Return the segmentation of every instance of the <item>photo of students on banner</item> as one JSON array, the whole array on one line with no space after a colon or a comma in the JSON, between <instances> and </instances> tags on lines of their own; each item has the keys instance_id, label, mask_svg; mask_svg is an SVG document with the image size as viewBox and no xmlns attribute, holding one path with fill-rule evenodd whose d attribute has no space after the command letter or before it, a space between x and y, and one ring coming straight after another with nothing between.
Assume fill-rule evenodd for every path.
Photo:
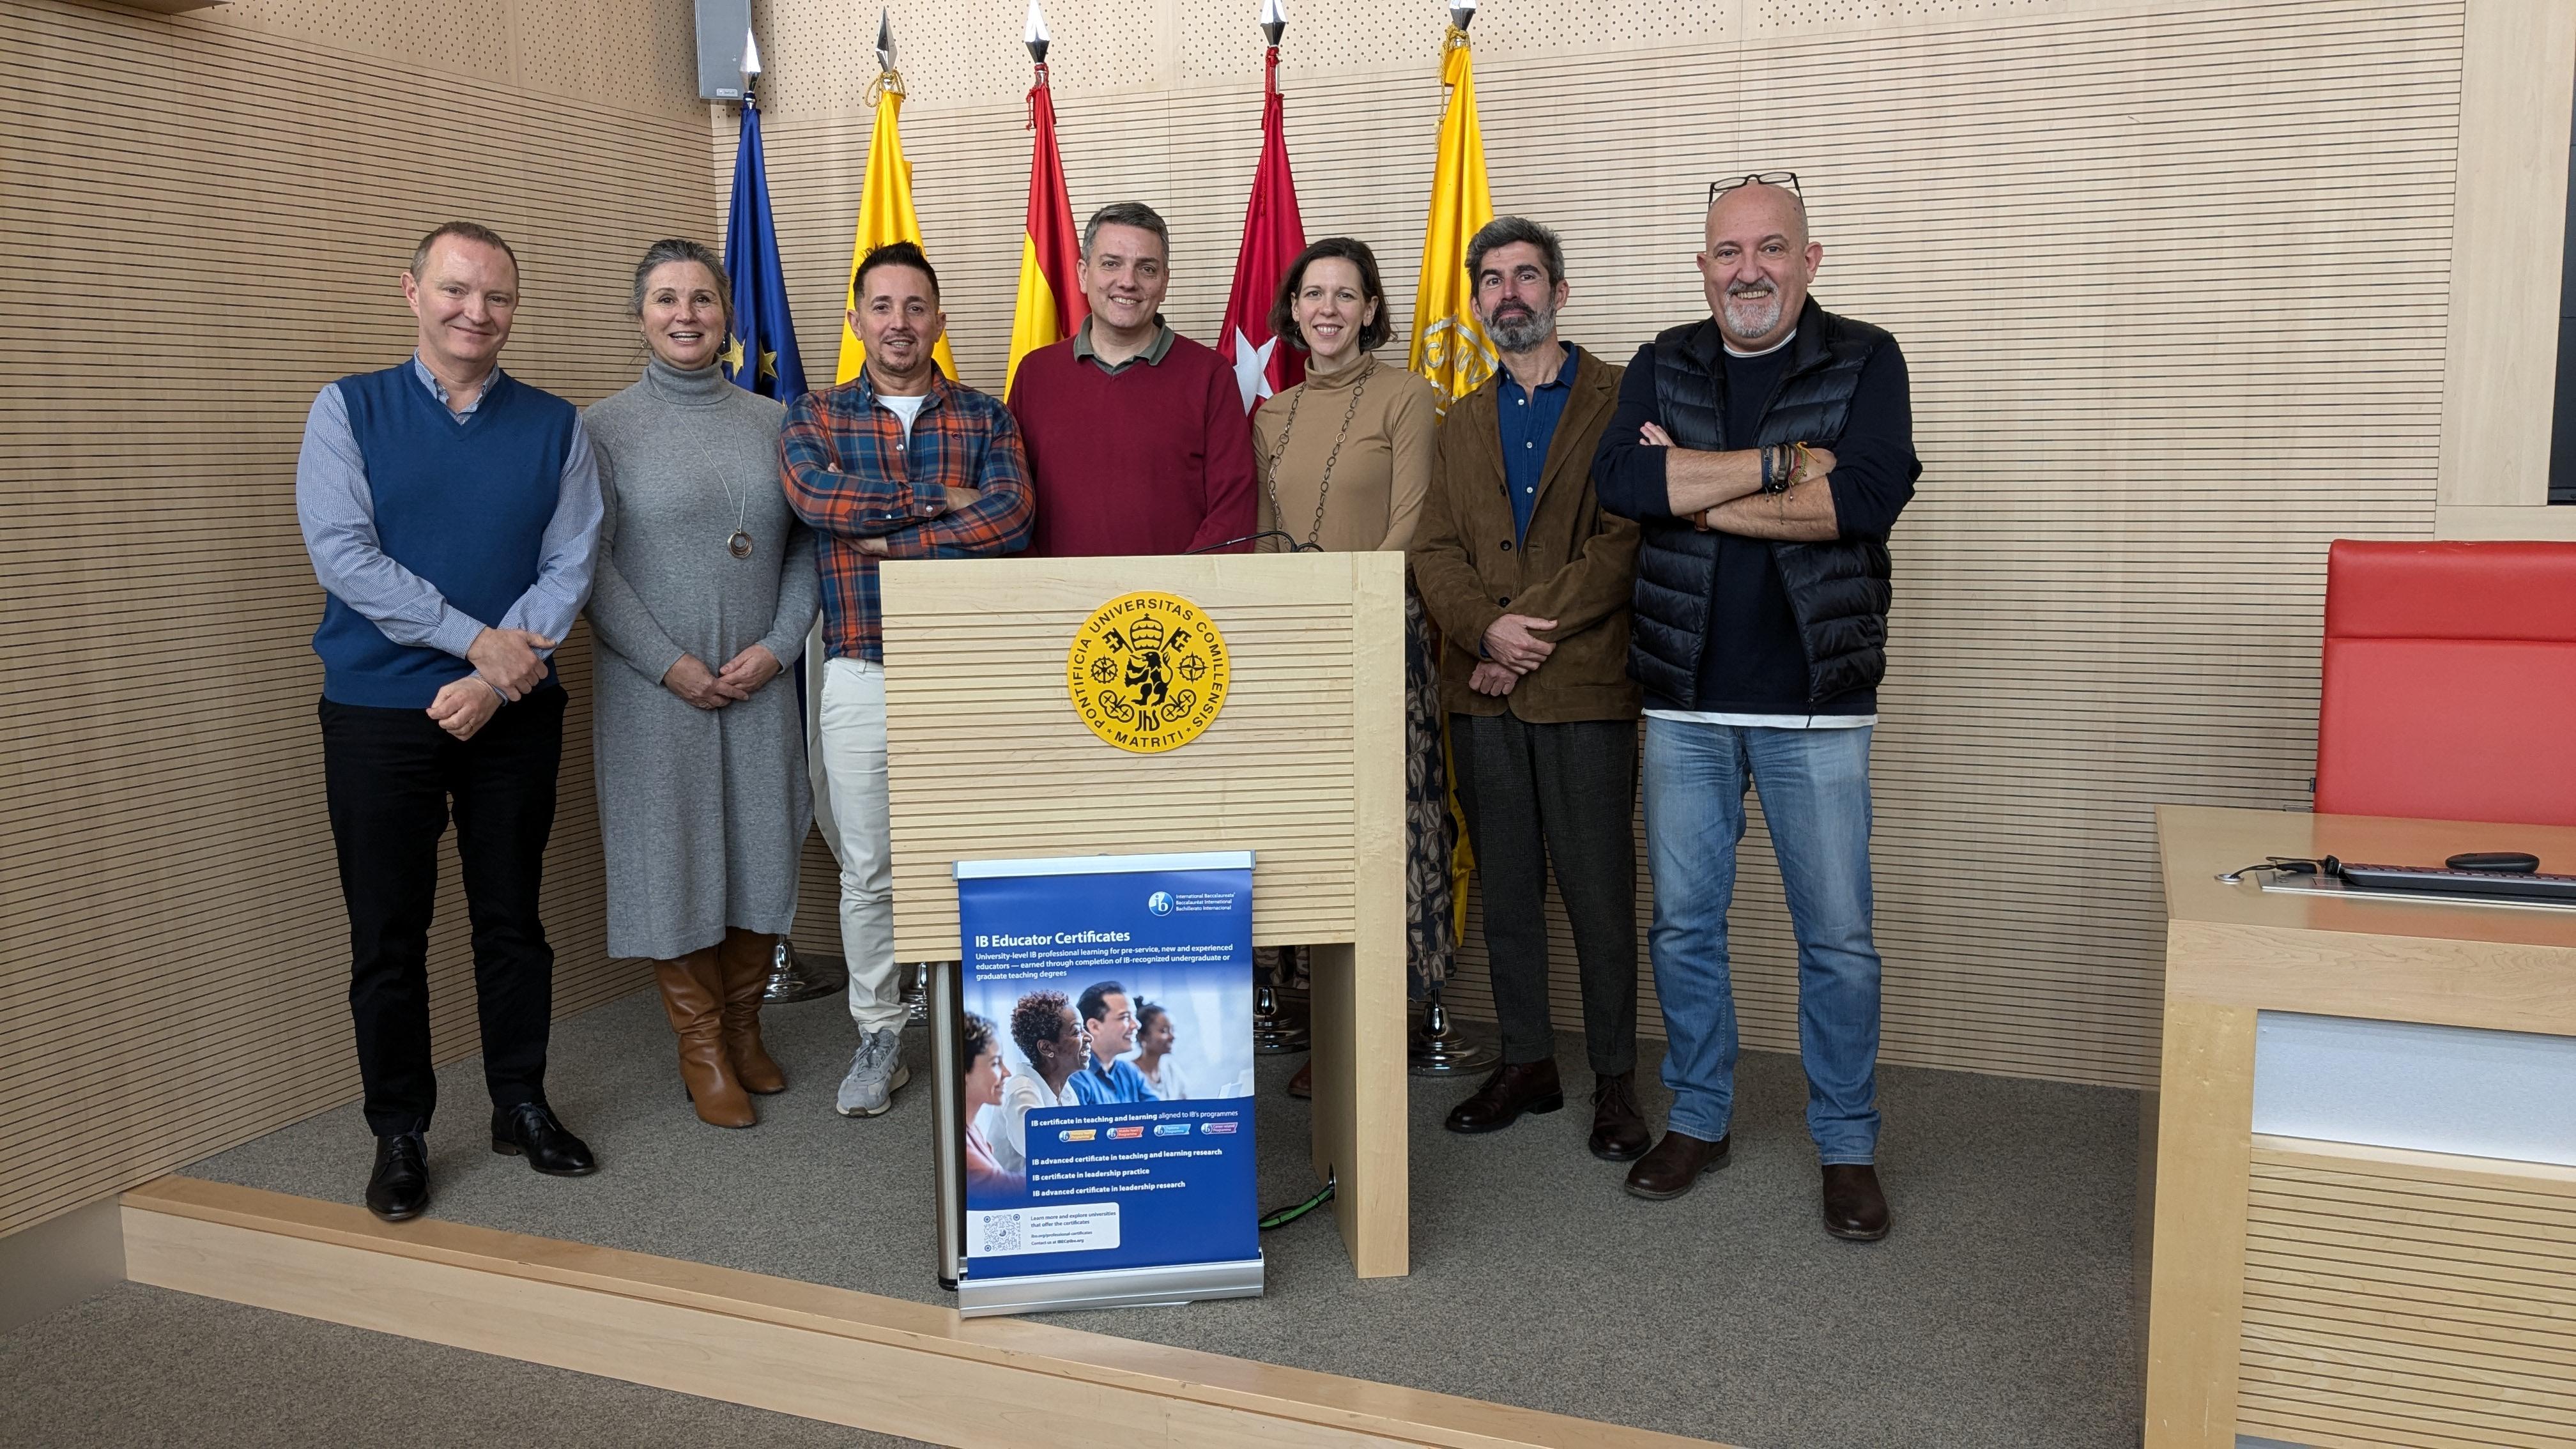
<instances>
[{"instance_id":1,"label":"photo of students on banner","mask_svg":"<svg viewBox=\"0 0 2576 1449\"><path fill-rule=\"evenodd\" d=\"M976 875L961 865L963 1123L969 1276L981 1278L1246 1260L1258 1256L1253 1151L1250 925L1250 868L1114 869L1132 858L1098 857L1012 864L1024 874Z\"/></svg>"}]
</instances>

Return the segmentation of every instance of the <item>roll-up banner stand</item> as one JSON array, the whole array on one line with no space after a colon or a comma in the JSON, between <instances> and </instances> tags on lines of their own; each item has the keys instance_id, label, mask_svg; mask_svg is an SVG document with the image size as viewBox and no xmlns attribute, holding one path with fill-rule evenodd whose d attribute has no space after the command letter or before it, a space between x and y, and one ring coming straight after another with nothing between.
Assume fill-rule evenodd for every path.
<instances>
[{"instance_id":1,"label":"roll-up banner stand","mask_svg":"<svg viewBox=\"0 0 2576 1449\"><path fill-rule=\"evenodd\" d=\"M960 1105L950 1146L963 1169L961 1316L1168 1304L1262 1294L1253 1107L1251 851L957 862L962 954L958 1021L981 1017L989 1032L966 1031L948 1087Z\"/></svg>"}]
</instances>

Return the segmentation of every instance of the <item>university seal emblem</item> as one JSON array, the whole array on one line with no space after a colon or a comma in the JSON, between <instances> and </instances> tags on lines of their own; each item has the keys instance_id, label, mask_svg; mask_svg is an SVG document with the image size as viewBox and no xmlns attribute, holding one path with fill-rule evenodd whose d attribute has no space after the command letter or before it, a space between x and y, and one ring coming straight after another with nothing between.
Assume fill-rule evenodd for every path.
<instances>
[{"instance_id":1,"label":"university seal emblem","mask_svg":"<svg viewBox=\"0 0 2576 1449\"><path fill-rule=\"evenodd\" d=\"M1068 693L1084 725L1100 739L1126 751L1151 754L1173 750L1194 740L1211 725L1225 701L1230 677L1230 657L1219 630L1196 605L1173 594L1137 591L1103 603L1077 630L1067 656Z\"/></svg>"}]
</instances>

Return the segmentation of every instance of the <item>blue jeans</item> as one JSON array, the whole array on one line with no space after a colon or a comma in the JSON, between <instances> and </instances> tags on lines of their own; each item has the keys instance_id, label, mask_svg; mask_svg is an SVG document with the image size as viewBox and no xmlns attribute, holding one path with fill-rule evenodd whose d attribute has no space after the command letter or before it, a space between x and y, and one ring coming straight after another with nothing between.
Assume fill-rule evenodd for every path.
<instances>
[{"instance_id":1,"label":"blue jeans","mask_svg":"<svg viewBox=\"0 0 2576 1449\"><path fill-rule=\"evenodd\" d=\"M1729 1131L1739 1039L1729 966L1727 918L1736 878L1735 851L1746 829L1744 795L1748 782L1758 791L1783 880L1798 947L1800 1045L1809 1085L1807 1123L1825 1165L1871 1163L1879 1130L1874 1071L1880 1033L1880 961L1872 939L1868 754L1872 730L1743 727L1649 718L1643 760L1644 813L1655 902L1649 949L1669 1039L1661 1077L1675 1095L1667 1127L1711 1141Z\"/></svg>"}]
</instances>

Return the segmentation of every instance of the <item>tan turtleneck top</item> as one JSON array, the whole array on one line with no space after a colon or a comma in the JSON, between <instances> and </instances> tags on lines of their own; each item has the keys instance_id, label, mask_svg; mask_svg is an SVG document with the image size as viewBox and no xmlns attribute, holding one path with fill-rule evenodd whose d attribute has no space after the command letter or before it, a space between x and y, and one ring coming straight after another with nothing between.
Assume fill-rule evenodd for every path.
<instances>
[{"instance_id":1,"label":"tan turtleneck top","mask_svg":"<svg viewBox=\"0 0 2576 1449\"><path fill-rule=\"evenodd\" d=\"M1310 538L1327 551L1401 550L1409 547L1428 487L1435 452L1436 392L1428 381L1398 366L1370 357L1339 373L1315 376L1261 403L1252 421L1255 456L1260 470L1259 527L1286 531L1302 543ZM1288 546L1276 538L1256 545L1261 551L1282 551ZM1324 482L1328 458L1332 460L1328 494ZM1319 497L1324 505L1320 527L1316 524Z\"/></svg>"}]
</instances>

